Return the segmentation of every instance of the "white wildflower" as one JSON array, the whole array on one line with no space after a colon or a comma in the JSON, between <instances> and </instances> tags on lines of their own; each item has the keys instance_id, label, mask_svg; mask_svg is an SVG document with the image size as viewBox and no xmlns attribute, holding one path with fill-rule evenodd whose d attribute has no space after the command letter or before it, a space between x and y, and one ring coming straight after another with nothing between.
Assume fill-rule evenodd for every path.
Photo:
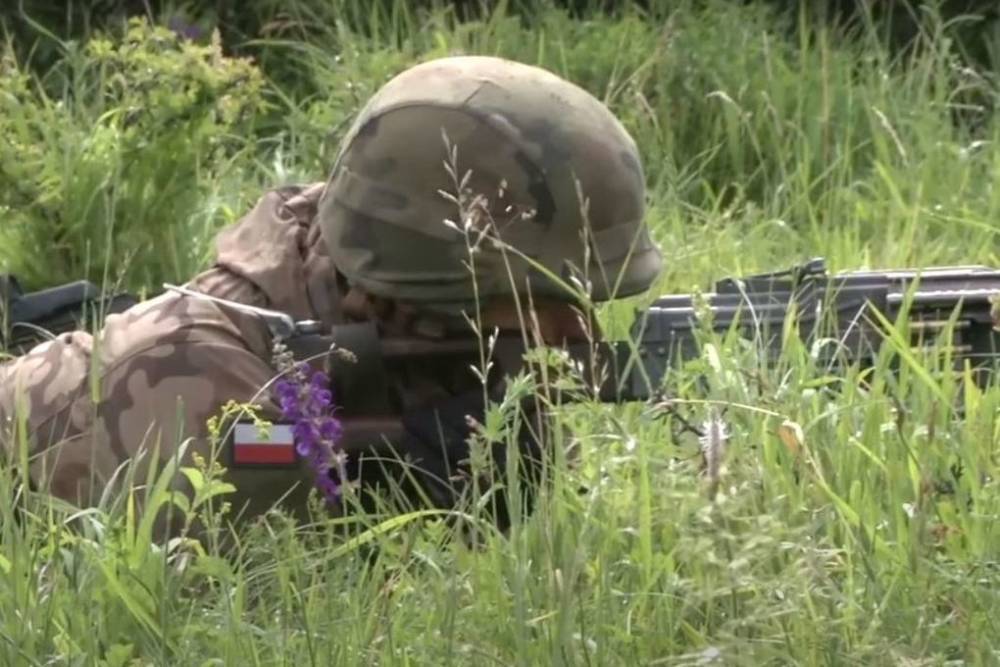
<instances>
[{"instance_id":1,"label":"white wildflower","mask_svg":"<svg viewBox=\"0 0 1000 667\"><path fill-rule=\"evenodd\" d=\"M721 468L730 434L726 424L716 413L712 412L702 425L703 436L698 437L705 466L705 472L710 484L711 490L710 495L714 497L717 488L721 479Z\"/></svg>"}]
</instances>

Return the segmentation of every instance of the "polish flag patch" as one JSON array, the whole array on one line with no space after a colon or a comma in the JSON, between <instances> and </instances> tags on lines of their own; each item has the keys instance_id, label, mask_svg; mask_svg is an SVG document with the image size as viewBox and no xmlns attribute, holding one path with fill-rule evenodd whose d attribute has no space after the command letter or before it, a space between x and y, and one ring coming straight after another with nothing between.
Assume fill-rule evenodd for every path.
<instances>
[{"instance_id":1,"label":"polish flag patch","mask_svg":"<svg viewBox=\"0 0 1000 667\"><path fill-rule=\"evenodd\" d=\"M238 423L234 425L232 455L233 465L287 465L297 463L297 458L291 424L275 424L264 430L252 423Z\"/></svg>"}]
</instances>

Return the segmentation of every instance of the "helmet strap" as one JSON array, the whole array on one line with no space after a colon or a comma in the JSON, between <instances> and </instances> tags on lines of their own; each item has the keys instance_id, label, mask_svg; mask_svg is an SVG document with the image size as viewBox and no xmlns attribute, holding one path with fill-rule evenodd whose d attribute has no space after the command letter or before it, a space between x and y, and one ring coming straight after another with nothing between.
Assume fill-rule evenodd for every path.
<instances>
[{"instance_id":1,"label":"helmet strap","mask_svg":"<svg viewBox=\"0 0 1000 667\"><path fill-rule=\"evenodd\" d=\"M350 319L356 321L375 321L381 333L391 336L417 336L427 338L442 338L454 327L450 327L446 317L420 308L411 303L372 294L357 285L350 287L342 302L343 313Z\"/></svg>"}]
</instances>

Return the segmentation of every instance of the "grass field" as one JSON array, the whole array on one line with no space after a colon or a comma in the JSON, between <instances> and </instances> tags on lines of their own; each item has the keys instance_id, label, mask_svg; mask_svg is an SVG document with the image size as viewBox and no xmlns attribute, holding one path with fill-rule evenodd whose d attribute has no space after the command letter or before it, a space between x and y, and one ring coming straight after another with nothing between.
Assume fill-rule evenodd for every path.
<instances>
[{"instance_id":1,"label":"grass field","mask_svg":"<svg viewBox=\"0 0 1000 667\"><path fill-rule=\"evenodd\" d=\"M39 498L24 498L16 471L0 480L0 665L317 665L368 664L684 665L717 664L987 665L1000 663L1000 491L1000 388L932 374L918 361L889 373L896 351L889 347L867 380L831 381L803 346L790 345L779 368L766 369L734 341L716 342L669 383L681 415L694 424L721 415L728 431L718 480L702 474L698 439L650 407L586 405L562 412L581 455L576 469L562 469L540 509L501 536L483 528L473 548L438 517L377 515L350 526L320 517L305 526L278 512L229 531L216 501L200 505L201 518L230 540L151 542L149 513L134 516L127 498L73 516ZM9 55L0 68L0 266L23 275L35 286L86 276L152 292L165 280L182 280L210 261L213 232L238 218L265 187L324 178L343 126L386 78L420 59L458 53L495 54L543 65L587 87L617 112L641 146L650 190L649 222L668 262L654 293L689 291L729 275L779 267L823 254L834 269L950 263L1000 264L1000 128L992 111L1000 93L996 75L963 66L947 26L930 15L917 49L890 55L872 29L846 37L814 26L803 17L720 1L651 3L654 9L574 18L540 3L515 15L502 7L480 21L460 23L444 8L420 15L401 1L367 14L360 1L290 2L280 25L254 43L256 64L223 59L210 46L184 46L135 26L132 40L68 45L58 66L41 74ZM608 330L620 334L643 297L601 310Z\"/></svg>"}]
</instances>

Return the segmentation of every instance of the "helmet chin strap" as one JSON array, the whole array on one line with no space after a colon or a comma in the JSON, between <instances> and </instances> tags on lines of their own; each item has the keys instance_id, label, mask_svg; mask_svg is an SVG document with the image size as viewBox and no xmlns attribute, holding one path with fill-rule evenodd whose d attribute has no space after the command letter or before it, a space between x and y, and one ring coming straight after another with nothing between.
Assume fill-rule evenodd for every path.
<instances>
[{"instance_id":1,"label":"helmet chin strap","mask_svg":"<svg viewBox=\"0 0 1000 667\"><path fill-rule=\"evenodd\" d=\"M600 340L602 336L599 325L592 313L588 314L578 306L568 302L549 299L522 300L519 309L517 302L512 298L500 298L492 301L485 306L482 314L484 329L498 328L502 330L517 331L526 330L531 338L547 345L560 345L564 343L583 342L589 340Z\"/></svg>"},{"instance_id":2,"label":"helmet chin strap","mask_svg":"<svg viewBox=\"0 0 1000 667\"><path fill-rule=\"evenodd\" d=\"M570 303L545 299L532 302L524 299L521 303L523 311L519 311L514 298L492 298L481 310L483 333L499 329L503 331L528 331L530 336L552 345L589 340L600 340L602 335L595 317L589 317L577 307ZM432 339L471 334L468 321L458 315L448 315L421 308L416 304L370 294L360 286L352 286L342 300L343 313L350 319L357 321L376 321L382 334L390 336L418 336Z\"/></svg>"},{"instance_id":3,"label":"helmet chin strap","mask_svg":"<svg viewBox=\"0 0 1000 667\"><path fill-rule=\"evenodd\" d=\"M453 334L468 330L467 323L456 318L424 310L413 304L371 294L359 286L351 286L341 303L345 315L350 319L358 321L376 321L382 334L393 336L417 336L429 338L442 338L449 334Z\"/></svg>"}]
</instances>

